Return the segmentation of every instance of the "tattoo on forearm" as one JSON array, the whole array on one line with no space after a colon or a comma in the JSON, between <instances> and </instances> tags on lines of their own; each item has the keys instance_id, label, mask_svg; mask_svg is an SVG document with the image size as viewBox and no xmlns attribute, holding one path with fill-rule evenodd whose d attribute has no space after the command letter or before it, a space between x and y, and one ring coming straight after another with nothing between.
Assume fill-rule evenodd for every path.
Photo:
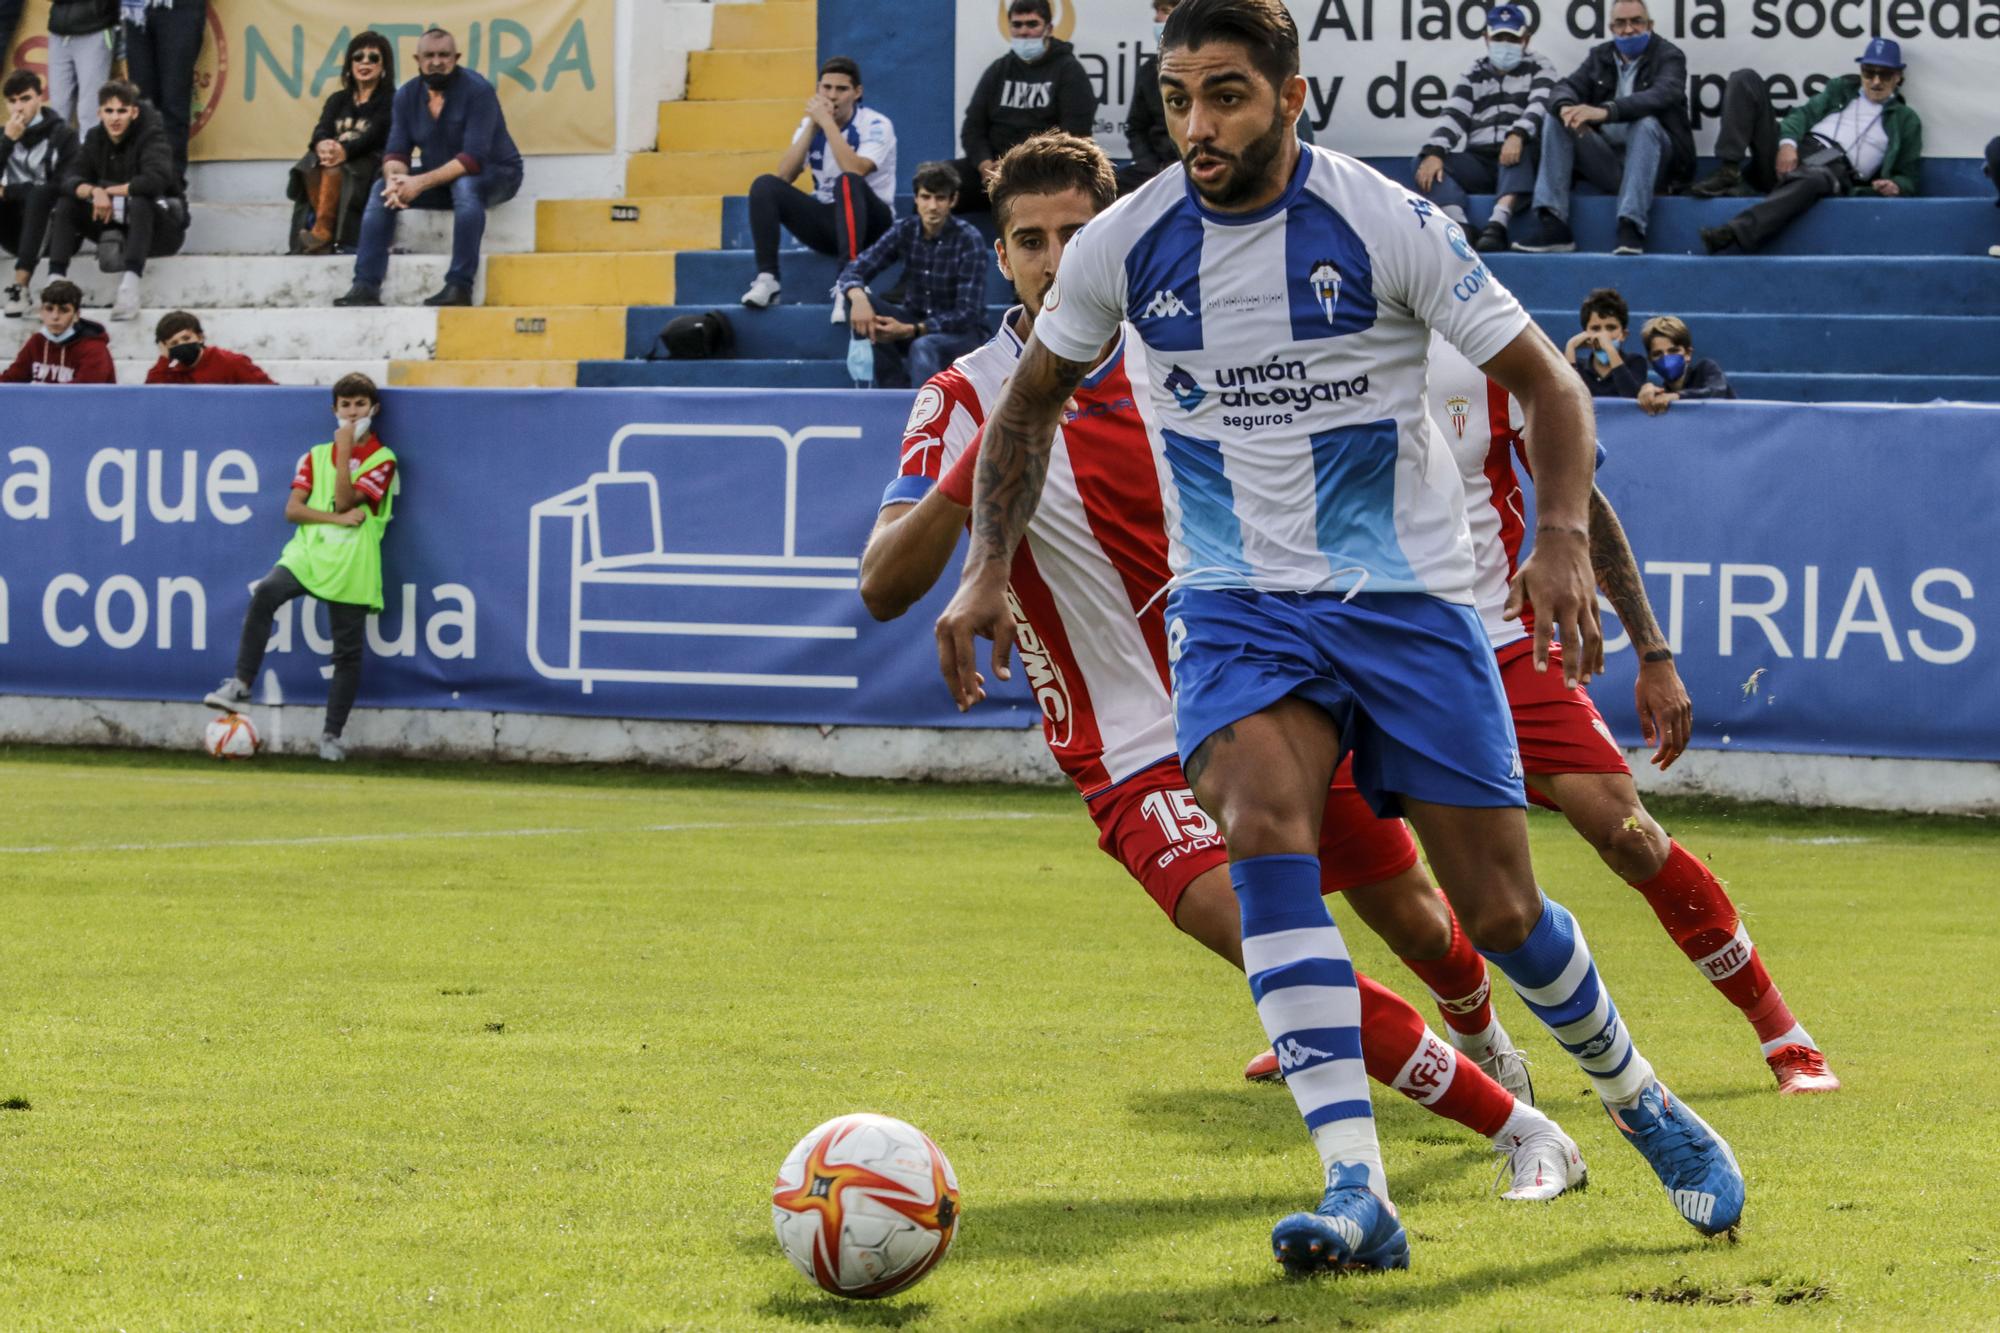
<instances>
[{"instance_id":1,"label":"tattoo on forearm","mask_svg":"<svg viewBox=\"0 0 2000 1333\"><path fill-rule=\"evenodd\" d=\"M1082 379L1089 366L1057 357L1039 344L1032 342L985 427L976 474L972 519L971 563L1008 563L1037 506L1046 475L1063 404Z\"/></svg>"},{"instance_id":2,"label":"tattoo on forearm","mask_svg":"<svg viewBox=\"0 0 2000 1333\"><path fill-rule=\"evenodd\" d=\"M1636 651L1644 656L1668 647L1649 602L1635 556L1618 518L1600 491L1593 489L1589 512L1589 542L1592 567L1602 589L1625 628Z\"/></svg>"},{"instance_id":3,"label":"tattoo on forearm","mask_svg":"<svg viewBox=\"0 0 2000 1333\"><path fill-rule=\"evenodd\" d=\"M1189 758L1183 773L1191 788L1195 786L1213 757L1214 750L1218 743L1226 743L1235 741L1234 725L1225 725L1204 740Z\"/></svg>"}]
</instances>

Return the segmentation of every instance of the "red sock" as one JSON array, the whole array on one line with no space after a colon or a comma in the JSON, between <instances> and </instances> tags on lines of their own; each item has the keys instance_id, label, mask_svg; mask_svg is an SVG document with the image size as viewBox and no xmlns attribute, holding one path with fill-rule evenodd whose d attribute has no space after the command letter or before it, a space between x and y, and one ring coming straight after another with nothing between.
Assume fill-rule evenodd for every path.
<instances>
[{"instance_id":1,"label":"red sock","mask_svg":"<svg viewBox=\"0 0 2000 1333\"><path fill-rule=\"evenodd\" d=\"M1476 1066L1428 1029L1418 1011L1400 996L1358 971L1355 976L1360 993L1361 1042L1365 1067L1372 1078L1487 1138L1499 1132L1514 1110L1515 1098Z\"/></svg>"},{"instance_id":2,"label":"red sock","mask_svg":"<svg viewBox=\"0 0 2000 1333\"><path fill-rule=\"evenodd\" d=\"M1723 885L1704 864L1675 842L1661 871L1651 879L1632 886L1644 896L1670 937L1694 964L1751 1022L1761 1042L1770 1043L1789 1036L1805 1036L1766 970Z\"/></svg>"},{"instance_id":3,"label":"red sock","mask_svg":"<svg viewBox=\"0 0 2000 1333\"><path fill-rule=\"evenodd\" d=\"M1456 1032L1473 1037L1486 1033L1494 1021L1490 1000L1490 981L1483 958L1470 944L1447 902L1446 908L1451 920L1452 939L1449 949L1442 957L1432 960L1401 959L1405 966L1423 982L1437 1003L1443 1021Z\"/></svg>"}]
</instances>

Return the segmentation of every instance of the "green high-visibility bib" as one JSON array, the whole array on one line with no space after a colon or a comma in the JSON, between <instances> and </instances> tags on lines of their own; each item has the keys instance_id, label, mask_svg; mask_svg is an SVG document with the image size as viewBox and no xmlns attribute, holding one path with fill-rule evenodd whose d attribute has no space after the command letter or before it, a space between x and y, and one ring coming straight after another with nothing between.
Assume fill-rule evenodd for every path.
<instances>
[{"instance_id":1,"label":"green high-visibility bib","mask_svg":"<svg viewBox=\"0 0 2000 1333\"><path fill-rule=\"evenodd\" d=\"M399 470L377 510L360 496L364 522L354 527L320 523L298 525L277 562L292 572L312 595L323 601L365 605L376 612L383 609L380 545L401 483ZM330 442L314 446L310 452L313 482L305 502L308 507L330 513L336 509L334 445ZM372 470L396 458L386 445L376 448L363 465L350 458L351 471Z\"/></svg>"}]
</instances>

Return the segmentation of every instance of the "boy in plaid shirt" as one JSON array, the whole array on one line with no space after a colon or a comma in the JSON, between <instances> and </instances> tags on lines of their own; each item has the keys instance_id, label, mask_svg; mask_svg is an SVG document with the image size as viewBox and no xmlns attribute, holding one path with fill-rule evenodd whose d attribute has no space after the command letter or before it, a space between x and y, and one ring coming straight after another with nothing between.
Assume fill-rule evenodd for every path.
<instances>
[{"instance_id":1,"label":"boy in plaid shirt","mask_svg":"<svg viewBox=\"0 0 2000 1333\"><path fill-rule=\"evenodd\" d=\"M837 299L846 303L852 334L874 343L876 386L904 388L923 382L987 340L983 295L990 260L984 239L973 226L952 214L961 181L950 163L933 162L920 165L913 179L916 216L899 219L891 229L842 270L836 282ZM872 298L865 284L899 260L904 263L903 300L893 303Z\"/></svg>"}]
</instances>

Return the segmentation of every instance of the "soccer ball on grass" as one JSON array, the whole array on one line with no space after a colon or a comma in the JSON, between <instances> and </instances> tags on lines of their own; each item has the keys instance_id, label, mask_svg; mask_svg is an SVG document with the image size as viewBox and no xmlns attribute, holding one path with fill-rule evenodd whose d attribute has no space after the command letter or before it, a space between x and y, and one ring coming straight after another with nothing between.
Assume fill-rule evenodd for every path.
<instances>
[{"instance_id":1,"label":"soccer ball on grass","mask_svg":"<svg viewBox=\"0 0 2000 1333\"><path fill-rule=\"evenodd\" d=\"M921 1131L901 1120L874 1114L851 1114L833 1119L812 1130L796 1145L779 1170L772 1197L774 1226L781 1249L802 1274L830 1293L857 1298L883 1297L914 1285L944 1259L954 1239L959 1218L959 1192L954 1170L938 1147Z\"/></svg>"}]
</instances>

